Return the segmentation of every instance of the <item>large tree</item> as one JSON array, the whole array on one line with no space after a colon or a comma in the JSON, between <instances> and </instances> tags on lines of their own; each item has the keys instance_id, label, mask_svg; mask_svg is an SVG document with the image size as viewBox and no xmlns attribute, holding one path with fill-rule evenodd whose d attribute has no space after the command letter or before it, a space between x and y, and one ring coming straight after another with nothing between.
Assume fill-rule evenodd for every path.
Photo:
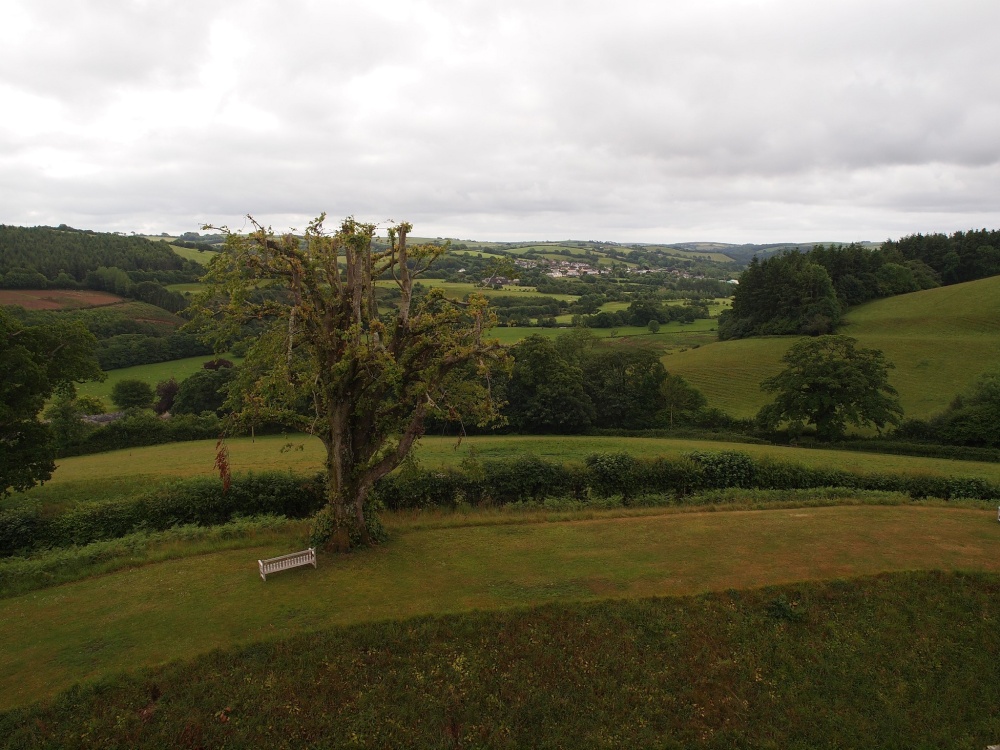
<instances>
[{"instance_id":1,"label":"large tree","mask_svg":"<svg viewBox=\"0 0 1000 750\"><path fill-rule=\"evenodd\" d=\"M550 339L536 334L525 339L512 348L514 363L507 389L508 406L506 412L513 428L519 432L568 434L581 433L590 427L595 415L594 407L585 390L583 373L580 367L563 357Z\"/></svg>"},{"instance_id":2,"label":"large tree","mask_svg":"<svg viewBox=\"0 0 1000 750\"><path fill-rule=\"evenodd\" d=\"M251 219L252 231L243 235L224 228L225 250L209 264L206 289L194 305L196 325L207 331L222 352L248 323L264 324L229 390L230 424L278 423L317 436L325 445L328 505L316 522L330 549L346 550L355 542L372 542L365 516L365 501L376 482L403 462L420 436L427 416L486 424L500 415L489 384L492 371L508 362L504 347L485 336L495 321L484 296L472 294L464 302L448 300L439 288L417 296L413 284L447 249L439 245L408 245L409 223L389 228L386 242L375 242L376 226L347 218L333 235L325 232L322 215L310 224L302 237L290 233L280 236ZM381 278L398 290L395 309L380 312L376 281Z\"/></svg>"},{"instance_id":3,"label":"large tree","mask_svg":"<svg viewBox=\"0 0 1000 750\"><path fill-rule=\"evenodd\" d=\"M0 307L0 498L12 490L23 491L49 478L54 470L54 434L38 417L46 400L56 392L70 393L74 383L105 377L94 356L96 340L80 321L61 321L43 325L24 326Z\"/></svg>"},{"instance_id":4,"label":"large tree","mask_svg":"<svg viewBox=\"0 0 1000 750\"><path fill-rule=\"evenodd\" d=\"M823 334L832 332L840 320L841 307L828 272L823 266L812 261L809 255L795 251L776 255L763 261L754 258L740 277L739 284L735 290L732 307L720 316L718 334L721 340L767 335L798 334Z\"/></svg>"},{"instance_id":5,"label":"large tree","mask_svg":"<svg viewBox=\"0 0 1000 750\"><path fill-rule=\"evenodd\" d=\"M763 381L760 388L776 395L774 402L764 407L757 417L763 424L775 427L782 423L789 423L796 431L806 424L814 425L819 439L830 440L842 437L847 423L860 427L872 425L880 432L886 425L899 425L903 413L896 390L888 383L888 370L893 367L879 350L856 347L857 340L840 334L804 339L792 346L781 359L788 366L778 374Z\"/></svg>"}]
</instances>

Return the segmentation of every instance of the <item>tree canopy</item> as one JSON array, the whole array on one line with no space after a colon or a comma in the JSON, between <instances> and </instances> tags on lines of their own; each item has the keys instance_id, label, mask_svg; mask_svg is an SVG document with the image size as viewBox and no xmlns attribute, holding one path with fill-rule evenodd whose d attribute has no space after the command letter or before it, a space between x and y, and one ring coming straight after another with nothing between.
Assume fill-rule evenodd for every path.
<instances>
[{"instance_id":1,"label":"tree canopy","mask_svg":"<svg viewBox=\"0 0 1000 750\"><path fill-rule=\"evenodd\" d=\"M797 252L790 252L774 256L763 261L754 258L740 277L740 282L735 291L732 308L720 315L719 338L723 340L760 335L804 334L824 334L832 332L840 319L841 307L828 272L823 266L811 261L808 255Z\"/></svg>"},{"instance_id":2,"label":"tree canopy","mask_svg":"<svg viewBox=\"0 0 1000 750\"><path fill-rule=\"evenodd\" d=\"M93 353L97 341L79 321L65 321L33 326L24 326L0 307L0 498L11 491L23 491L49 478L54 470L54 439L52 431L37 418L47 400L54 392L71 390L73 382L104 378Z\"/></svg>"},{"instance_id":3,"label":"tree canopy","mask_svg":"<svg viewBox=\"0 0 1000 750\"><path fill-rule=\"evenodd\" d=\"M451 421L484 424L498 418L498 402L491 389L491 374L508 363L504 347L486 336L495 319L484 296L472 294L462 302L447 299L439 288L417 296L413 284L447 250L443 245L408 245L409 223L389 227L387 243L374 244L376 226L347 217L333 235L325 232L322 215L310 224L302 237L290 233L279 236L250 218L254 231L241 235L224 228L226 247L208 266L207 288L194 304L195 322L224 352L248 322L264 324L229 389L230 425L245 426L271 421L317 436L325 444L328 506L316 520L314 538L339 551L375 539L364 506L373 484L400 464L412 449L430 415ZM384 276L399 291L395 309L380 311L376 295L376 280Z\"/></svg>"},{"instance_id":4,"label":"tree canopy","mask_svg":"<svg viewBox=\"0 0 1000 750\"><path fill-rule=\"evenodd\" d=\"M575 363L563 357L551 340L536 334L521 341L511 351L514 363L507 389L507 414L512 427L518 432L570 434L583 432L590 427L595 415L594 407L585 389L583 371Z\"/></svg>"},{"instance_id":5,"label":"tree canopy","mask_svg":"<svg viewBox=\"0 0 1000 750\"><path fill-rule=\"evenodd\" d=\"M962 445L1000 447L1000 369L981 374L975 383L964 393L956 397L945 412L930 422L935 438L944 442Z\"/></svg>"},{"instance_id":6,"label":"tree canopy","mask_svg":"<svg viewBox=\"0 0 1000 750\"><path fill-rule=\"evenodd\" d=\"M848 423L860 427L870 425L881 431L885 426L899 424L903 415L896 390L888 383L888 370L893 367L878 350L857 347L855 339L840 335L804 339L793 345L783 357L786 368L775 376L762 381L761 389L776 394L775 400L760 411L758 418L763 424L773 427L788 422L794 431L800 431L805 424L815 425L817 437L827 440L841 438Z\"/></svg>"}]
</instances>

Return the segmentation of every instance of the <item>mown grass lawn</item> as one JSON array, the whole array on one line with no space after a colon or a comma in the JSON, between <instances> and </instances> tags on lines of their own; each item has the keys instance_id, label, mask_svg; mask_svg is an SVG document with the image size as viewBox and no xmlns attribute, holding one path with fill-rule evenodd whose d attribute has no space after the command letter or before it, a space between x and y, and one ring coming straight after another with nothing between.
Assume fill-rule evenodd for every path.
<instances>
[{"instance_id":1,"label":"mown grass lawn","mask_svg":"<svg viewBox=\"0 0 1000 750\"><path fill-rule=\"evenodd\" d=\"M808 580L853 577L877 572L933 569L1000 571L1000 529L990 511L908 506L888 507L849 506L790 510L669 513L550 522L535 517L482 526L408 529L405 519L395 525L395 538L381 548L341 557L321 557L319 568L290 571L261 582L255 560L302 547L301 538L265 546L171 560L26 594L0 603L0 709L46 698L78 681L234 646L332 626L483 609L500 609L550 602L687 594Z\"/></svg>"}]
</instances>

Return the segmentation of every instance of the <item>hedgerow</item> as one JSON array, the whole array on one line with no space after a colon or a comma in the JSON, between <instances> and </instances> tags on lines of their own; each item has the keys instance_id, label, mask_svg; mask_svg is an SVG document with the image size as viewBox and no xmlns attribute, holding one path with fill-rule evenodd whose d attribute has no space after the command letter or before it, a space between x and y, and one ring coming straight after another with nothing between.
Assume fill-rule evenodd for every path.
<instances>
[{"instance_id":1,"label":"hedgerow","mask_svg":"<svg viewBox=\"0 0 1000 750\"><path fill-rule=\"evenodd\" d=\"M424 469L412 464L378 482L372 494L373 510L382 507L390 510L508 505L558 499L597 506L611 499L624 505L646 503L641 498L658 497L657 502L689 503L690 496L712 490L781 491L832 488L902 494L914 498L1000 500L1000 485L978 478L898 473L865 473L809 467L732 451L710 452L701 451L670 458L641 459L626 453L595 453L582 463L554 463L529 455L503 460L465 460L460 468ZM207 527L250 515L272 514L295 518L311 517L325 505L323 476L301 477L286 473L260 473L236 477L227 493L217 479L201 478L173 482L130 498L78 505L65 512L48 518L39 507L21 506L0 511L0 557L35 549L81 545L143 531L158 531L187 523ZM384 533L373 526L376 538Z\"/></svg>"},{"instance_id":2,"label":"hedgerow","mask_svg":"<svg viewBox=\"0 0 1000 750\"><path fill-rule=\"evenodd\" d=\"M40 507L24 506L0 512L0 557L39 549L85 545L96 541L119 538L136 532L159 531L182 525L213 526L246 516L279 515L291 518L306 518L319 510L325 502L324 485L321 476L303 477L288 473L271 472L235 476L227 492L215 478L197 478L172 482L130 498L78 505L58 515L46 518Z\"/></svg>"}]
</instances>

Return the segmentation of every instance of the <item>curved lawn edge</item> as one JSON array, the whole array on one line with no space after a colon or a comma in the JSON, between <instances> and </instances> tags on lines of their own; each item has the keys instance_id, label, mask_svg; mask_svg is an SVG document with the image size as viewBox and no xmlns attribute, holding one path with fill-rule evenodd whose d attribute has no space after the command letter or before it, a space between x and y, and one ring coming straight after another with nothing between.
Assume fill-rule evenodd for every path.
<instances>
[{"instance_id":1,"label":"curved lawn edge","mask_svg":"<svg viewBox=\"0 0 1000 750\"><path fill-rule=\"evenodd\" d=\"M333 626L484 609L495 610L550 602L674 595L874 574L880 572L930 569L1000 571L1000 527L992 511L912 506L840 506L759 511L707 512L549 523L429 529L403 534L384 547L340 557L321 557L318 569L296 569L261 582L255 560L291 551L279 544L168 561L76 582L0 602L0 709L51 696L68 685L140 666L149 666L209 651Z\"/></svg>"},{"instance_id":2,"label":"curved lawn edge","mask_svg":"<svg viewBox=\"0 0 1000 750\"><path fill-rule=\"evenodd\" d=\"M73 687L46 704L0 714L0 734L16 747L179 747L183 746L352 747L606 747L924 747L981 748L1000 734L1000 681L995 679L1000 642L1000 575L912 572L688 596L542 605L523 609L423 617L339 627L213 652L155 668L108 676L91 685Z\"/></svg>"}]
</instances>

